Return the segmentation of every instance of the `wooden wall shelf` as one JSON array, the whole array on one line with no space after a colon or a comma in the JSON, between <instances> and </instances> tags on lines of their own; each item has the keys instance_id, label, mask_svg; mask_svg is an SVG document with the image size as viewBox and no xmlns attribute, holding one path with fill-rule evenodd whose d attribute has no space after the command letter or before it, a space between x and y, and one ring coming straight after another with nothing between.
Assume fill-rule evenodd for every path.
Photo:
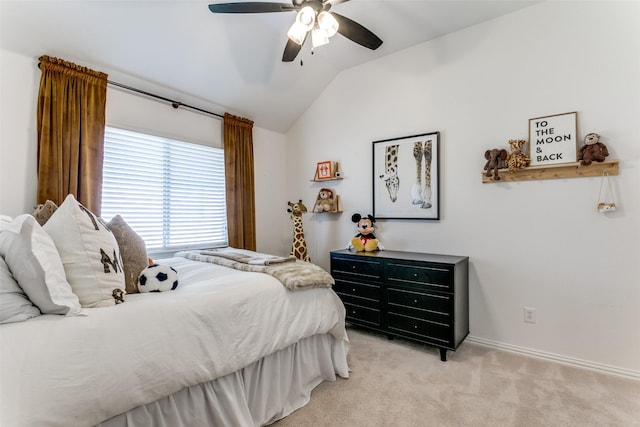
<instances>
[{"instance_id":1,"label":"wooden wall shelf","mask_svg":"<svg viewBox=\"0 0 640 427\"><path fill-rule=\"evenodd\" d=\"M332 181L341 180L344 178L342 177L333 177L335 178L319 179L312 179L309 181L314 182L323 182Z\"/></svg>"},{"instance_id":2,"label":"wooden wall shelf","mask_svg":"<svg viewBox=\"0 0 640 427\"><path fill-rule=\"evenodd\" d=\"M588 177L601 176L607 171L609 176L619 175L619 160L616 159L603 162L594 162L588 166L581 166L579 162L542 166L532 166L520 169L510 172L506 169L499 169L500 180L494 180L493 173L491 177L486 177L486 171L482 171L482 183L495 183L534 180L574 178L575 177Z\"/></svg>"}]
</instances>

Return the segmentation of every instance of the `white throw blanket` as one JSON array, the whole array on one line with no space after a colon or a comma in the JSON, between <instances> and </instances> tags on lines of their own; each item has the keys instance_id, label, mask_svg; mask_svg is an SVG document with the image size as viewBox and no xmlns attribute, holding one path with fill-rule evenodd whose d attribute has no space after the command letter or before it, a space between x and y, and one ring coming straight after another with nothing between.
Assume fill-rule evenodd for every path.
<instances>
[{"instance_id":1,"label":"white throw blanket","mask_svg":"<svg viewBox=\"0 0 640 427\"><path fill-rule=\"evenodd\" d=\"M332 287L335 282L331 275L315 264L295 259L283 258L246 250L231 248L201 251L196 250L179 252L174 255L188 259L220 265L238 270L268 274L276 278L288 289L293 291L317 287Z\"/></svg>"}]
</instances>

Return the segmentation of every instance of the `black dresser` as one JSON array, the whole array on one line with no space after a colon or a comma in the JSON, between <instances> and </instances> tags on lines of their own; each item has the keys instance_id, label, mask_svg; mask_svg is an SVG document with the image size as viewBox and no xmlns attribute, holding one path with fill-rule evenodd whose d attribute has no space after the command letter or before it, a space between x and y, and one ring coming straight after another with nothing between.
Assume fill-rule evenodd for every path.
<instances>
[{"instance_id":1,"label":"black dresser","mask_svg":"<svg viewBox=\"0 0 640 427\"><path fill-rule=\"evenodd\" d=\"M446 362L446 350L455 350L469 333L468 272L468 257L393 251L363 252L352 252L347 249L330 252L330 269L336 283L334 289L345 305L347 323L385 333L390 338L401 337L436 346L440 349L441 360Z\"/></svg>"}]
</instances>

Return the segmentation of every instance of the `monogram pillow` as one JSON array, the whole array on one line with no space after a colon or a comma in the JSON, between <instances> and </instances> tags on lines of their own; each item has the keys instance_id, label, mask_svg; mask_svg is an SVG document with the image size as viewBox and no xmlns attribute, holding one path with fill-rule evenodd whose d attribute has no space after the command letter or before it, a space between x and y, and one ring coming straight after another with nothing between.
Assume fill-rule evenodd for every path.
<instances>
[{"instance_id":1,"label":"monogram pillow","mask_svg":"<svg viewBox=\"0 0 640 427\"><path fill-rule=\"evenodd\" d=\"M98 307L111 306L116 303L116 295L120 296L125 287L125 279L122 260L116 239L103 220L95 215L77 201L73 195L68 195L64 201L53 214L45 224L43 228L52 238L61 257L67 279L83 307Z\"/></svg>"}]
</instances>

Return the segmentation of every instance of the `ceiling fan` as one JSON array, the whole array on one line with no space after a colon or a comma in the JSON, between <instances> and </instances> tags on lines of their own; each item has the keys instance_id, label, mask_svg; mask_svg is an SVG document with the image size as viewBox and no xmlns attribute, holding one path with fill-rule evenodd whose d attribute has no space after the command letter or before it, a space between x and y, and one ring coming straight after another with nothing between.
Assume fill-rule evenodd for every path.
<instances>
[{"instance_id":1,"label":"ceiling fan","mask_svg":"<svg viewBox=\"0 0 640 427\"><path fill-rule=\"evenodd\" d=\"M284 50L282 62L292 62L300 51L309 34L311 34L313 47L317 47L328 43L331 36L338 33L356 43L373 50L377 49L383 42L379 37L360 24L346 17L334 12L328 12L333 6L350 0L292 0L292 4L267 2L241 2L210 4L209 8L212 13L259 13L282 12L297 12L295 21L287 32L288 40Z\"/></svg>"}]
</instances>

